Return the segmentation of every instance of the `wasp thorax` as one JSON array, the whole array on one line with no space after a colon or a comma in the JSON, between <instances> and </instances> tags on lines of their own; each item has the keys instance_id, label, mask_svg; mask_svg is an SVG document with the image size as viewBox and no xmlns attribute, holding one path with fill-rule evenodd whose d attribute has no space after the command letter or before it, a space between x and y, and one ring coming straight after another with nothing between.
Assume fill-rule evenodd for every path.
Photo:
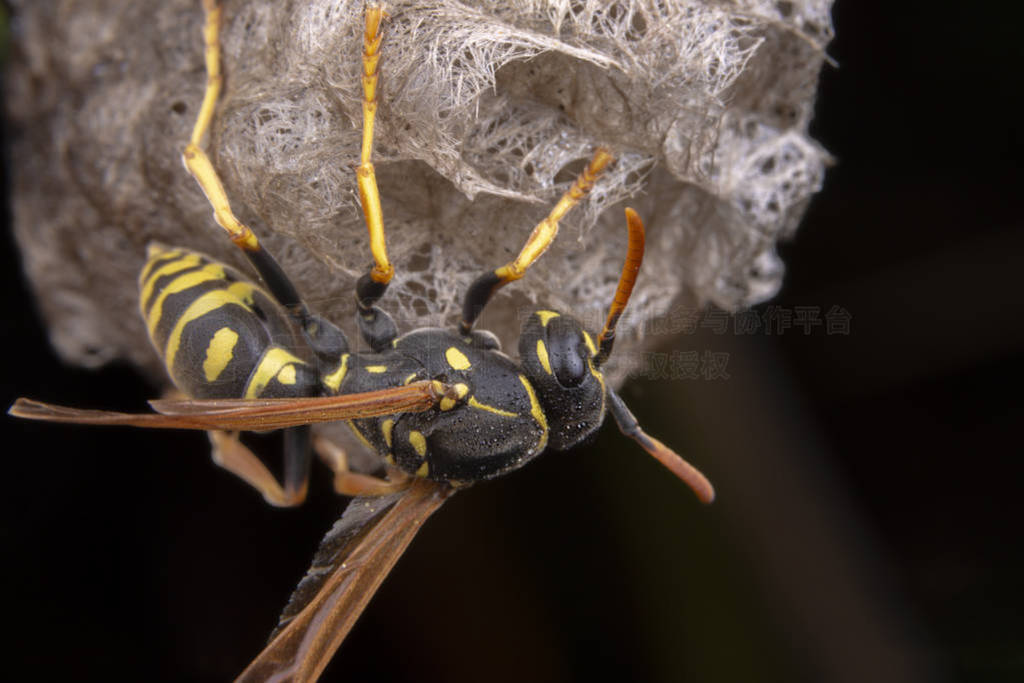
<instances>
[{"instance_id":1,"label":"wasp thorax","mask_svg":"<svg viewBox=\"0 0 1024 683\"><path fill-rule=\"evenodd\" d=\"M558 450L567 449L583 441L599 427L603 419L605 386L603 375L593 366L593 359L598 350L593 340L576 319L553 311L541 310L532 314L523 325L519 343L519 348L522 367L536 390L549 424L549 447Z\"/></svg>"}]
</instances>

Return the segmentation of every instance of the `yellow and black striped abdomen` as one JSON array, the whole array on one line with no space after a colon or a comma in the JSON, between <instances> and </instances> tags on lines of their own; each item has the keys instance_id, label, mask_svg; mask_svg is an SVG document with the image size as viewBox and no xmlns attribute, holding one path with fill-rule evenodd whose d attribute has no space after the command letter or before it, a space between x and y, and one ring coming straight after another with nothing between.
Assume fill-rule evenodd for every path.
<instances>
[{"instance_id":1,"label":"yellow and black striped abdomen","mask_svg":"<svg viewBox=\"0 0 1024 683\"><path fill-rule=\"evenodd\" d=\"M189 396L196 398L259 398L309 396L316 394L316 373L294 353L295 339L285 314L269 295L232 268L195 252L150 245L147 262L139 278L140 308L152 341L176 385Z\"/></svg>"}]
</instances>

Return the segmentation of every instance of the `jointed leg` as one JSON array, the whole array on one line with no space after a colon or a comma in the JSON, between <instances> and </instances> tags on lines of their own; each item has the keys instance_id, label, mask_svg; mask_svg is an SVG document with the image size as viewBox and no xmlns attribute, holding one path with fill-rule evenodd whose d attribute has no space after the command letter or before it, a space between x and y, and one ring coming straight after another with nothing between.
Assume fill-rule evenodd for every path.
<instances>
[{"instance_id":1,"label":"jointed leg","mask_svg":"<svg viewBox=\"0 0 1024 683\"><path fill-rule=\"evenodd\" d=\"M220 178L202 147L203 140L209 129L222 86L219 32L221 23L221 8L217 0L203 0L205 19L203 33L207 80L203 101L190 140L183 153L183 161L186 168L198 183L214 211L215 220L249 259L274 297L299 325L314 351L326 360L334 360L348 349L348 343L343 334L337 327L309 311L293 284L270 253L263 249L254 232L234 215Z\"/></svg>"},{"instance_id":2,"label":"jointed leg","mask_svg":"<svg viewBox=\"0 0 1024 683\"><path fill-rule=\"evenodd\" d=\"M614 159L610 151L604 148L598 148L587 167L577 178L569 190L562 197L546 218L535 227L520 253L514 260L492 271L485 273L472 283L465 297L460 332L465 335L469 334L475 321L491 297L499 288L522 277L530 266L542 255L556 237L561 218L589 193L601 172Z\"/></svg>"},{"instance_id":3,"label":"jointed leg","mask_svg":"<svg viewBox=\"0 0 1024 683\"><path fill-rule=\"evenodd\" d=\"M212 446L212 458L215 464L231 472L260 492L269 504L280 507L291 507L301 504L306 497L308 481L308 448L306 457L307 465L307 475L299 480L286 475L284 488L255 454L240 442L236 432L210 431L208 435ZM289 455L286 447L286 471L288 467ZM286 440L291 430L286 430Z\"/></svg>"},{"instance_id":4,"label":"jointed leg","mask_svg":"<svg viewBox=\"0 0 1024 683\"><path fill-rule=\"evenodd\" d=\"M367 227L374 266L357 281L356 293L360 331L368 344L376 351L386 348L398 333L392 318L375 305L385 292L394 274L394 269L388 259L380 199L372 158L373 133L377 104L378 67L382 37L381 26L383 11L378 4L367 7L362 60L363 116L363 132L360 162L356 172L361 202Z\"/></svg>"},{"instance_id":5,"label":"jointed leg","mask_svg":"<svg viewBox=\"0 0 1024 683\"><path fill-rule=\"evenodd\" d=\"M334 473L334 489L340 494L348 496L375 496L384 495L406 489L411 483L413 479L398 469L391 469L387 480L351 471L348 466L347 457L343 449L328 439L318 436L314 438L314 448L323 461Z\"/></svg>"}]
</instances>

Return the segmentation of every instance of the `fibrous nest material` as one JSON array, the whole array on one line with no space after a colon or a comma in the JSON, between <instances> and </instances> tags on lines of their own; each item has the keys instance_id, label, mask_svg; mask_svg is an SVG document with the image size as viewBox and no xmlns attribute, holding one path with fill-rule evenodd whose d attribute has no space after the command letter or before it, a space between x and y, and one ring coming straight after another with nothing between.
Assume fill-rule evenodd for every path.
<instances>
[{"instance_id":1,"label":"fibrous nest material","mask_svg":"<svg viewBox=\"0 0 1024 683\"><path fill-rule=\"evenodd\" d=\"M791 234L823 175L828 156L807 134L817 78L831 34L830 0L539 0L395 2L386 5L375 157L395 280L382 305L393 311L401 329L454 323L467 285L478 274L508 261L600 144L619 157L588 198L564 220L558 240L524 279L502 290L479 321L513 349L519 323L536 304L573 312L598 329L615 287L626 239L622 206L634 206L648 226L646 263L620 331L616 354L637 348L647 324L677 307L713 303L730 311L763 300L776 292L783 274L775 243ZM11 0L13 50L7 73L17 239L55 346L68 361L91 366L122 357L158 374L159 363L137 314L136 280L149 241L192 247L232 263L242 264L180 160L204 90L200 0L145 1ZM371 261L355 183L361 124L360 66L363 3L343 0L225 0L222 36L226 83L207 145L239 217L256 230L294 279L311 306L353 333L353 284Z\"/></svg>"}]
</instances>

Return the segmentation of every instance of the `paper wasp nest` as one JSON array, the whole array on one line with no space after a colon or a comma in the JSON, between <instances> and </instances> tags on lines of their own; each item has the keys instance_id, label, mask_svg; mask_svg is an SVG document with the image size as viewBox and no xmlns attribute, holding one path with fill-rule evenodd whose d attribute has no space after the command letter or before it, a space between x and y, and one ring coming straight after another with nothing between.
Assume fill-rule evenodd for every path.
<instances>
[{"instance_id":1,"label":"paper wasp nest","mask_svg":"<svg viewBox=\"0 0 1024 683\"><path fill-rule=\"evenodd\" d=\"M558 240L524 279L502 290L479 321L513 349L521 317L537 304L573 312L598 329L618 278L626 237L622 206L633 205L648 225L647 258L629 310L621 325L617 353L636 347L644 322L663 316L674 306L713 303L732 310L773 296L783 273L774 245L793 232L810 197L821 185L827 154L807 136L818 74L831 33L830 0L535 0L399 2L387 3L375 157L395 280L384 301L404 331L416 326L453 324L469 281L511 258L600 143L619 156L588 199L564 219ZM159 372L137 311L136 279L149 241L187 246L242 265L179 159L202 98L204 83L200 0L119 1L11 0L13 52L7 74L16 235L55 345L70 362L93 366L119 357ZM290 273L311 306L340 323L355 339L353 283L371 262L355 184L361 121L360 67L362 3L339 0L225 0L222 37L226 86L207 145L239 217L253 227Z\"/></svg>"}]
</instances>

